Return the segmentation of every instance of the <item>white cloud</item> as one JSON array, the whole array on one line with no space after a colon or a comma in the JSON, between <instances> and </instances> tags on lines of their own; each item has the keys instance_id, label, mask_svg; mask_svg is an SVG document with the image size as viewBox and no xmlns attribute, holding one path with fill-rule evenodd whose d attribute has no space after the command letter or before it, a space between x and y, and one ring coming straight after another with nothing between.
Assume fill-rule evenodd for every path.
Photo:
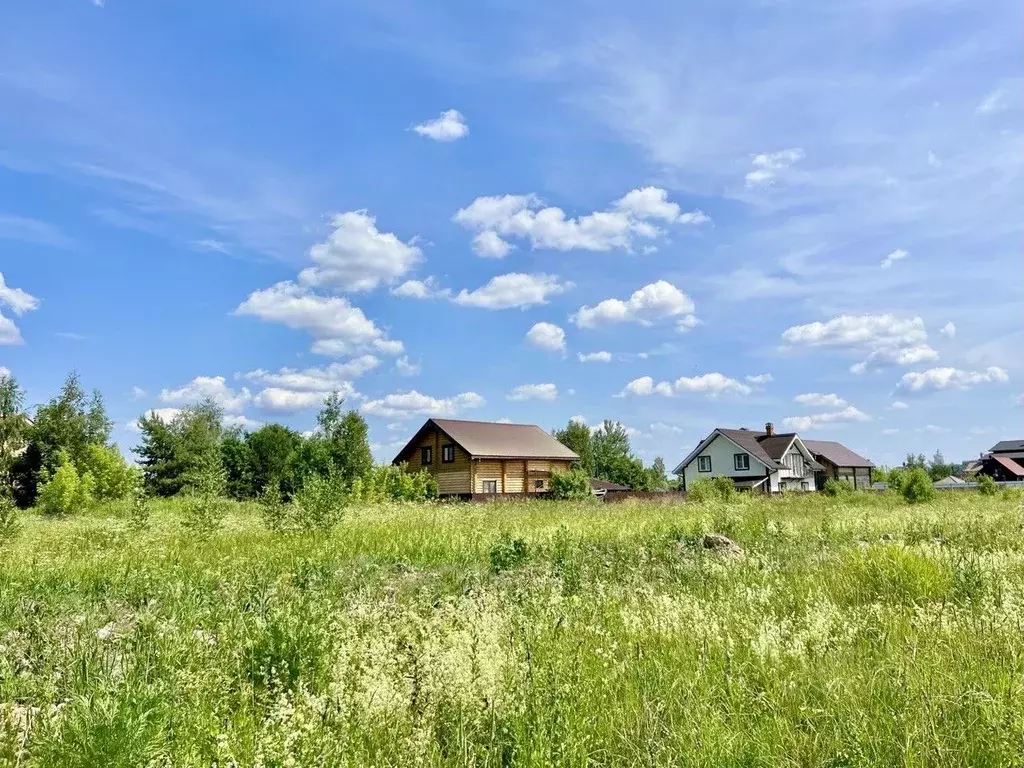
<instances>
[{"instance_id":1,"label":"white cloud","mask_svg":"<svg viewBox=\"0 0 1024 768\"><path fill-rule=\"evenodd\" d=\"M857 421L861 422L870 420L869 416L853 406L848 406L839 411L822 413L805 416L786 417L783 421L785 426L796 431L808 431L832 424Z\"/></svg>"},{"instance_id":2,"label":"white cloud","mask_svg":"<svg viewBox=\"0 0 1024 768\"><path fill-rule=\"evenodd\" d=\"M395 369L401 376L415 376L419 374L421 370L421 366L410 361L406 355L396 360L395 365Z\"/></svg>"},{"instance_id":3,"label":"white cloud","mask_svg":"<svg viewBox=\"0 0 1024 768\"><path fill-rule=\"evenodd\" d=\"M412 130L421 135L442 142L452 142L465 137L470 131L463 115L457 110L451 109L443 112L436 118L413 126Z\"/></svg>"},{"instance_id":4,"label":"white cloud","mask_svg":"<svg viewBox=\"0 0 1024 768\"><path fill-rule=\"evenodd\" d=\"M918 431L933 434L944 434L950 432L949 428L931 424L927 424L919 429Z\"/></svg>"},{"instance_id":5,"label":"white cloud","mask_svg":"<svg viewBox=\"0 0 1024 768\"><path fill-rule=\"evenodd\" d=\"M701 393L713 398L723 394L747 395L753 391L752 387L716 372L694 377L682 377L672 382L656 382L649 376L642 377L629 382L619 396L635 395L644 396L656 394L670 396L686 393Z\"/></svg>"},{"instance_id":6,"label":"white cloud","mask_svg":"<svg viewBox=\"0 0 1024 768\"><path fill-rule=\"evenodd\" d=\"M532 345L545 350L559 352L564 352L566 348L566 340L565 331L559 326L546 322L538 322L526 333L526 338Z\"/></svg>"},{"instance_id":7,"label":"white cloud","mask_svg":"<svg viewBox=\"0 0 1024 768\"><path fill-rule=\"evenodd\" d=\"M920 372L910 372L903 375L899 388L909 393L921 393L951 389L968 389L977 384L994 383L1006 383L1009 379L1007 372L1003 369L992 365L984 371L966 371L949 367L939 367Z\"/></svg>"},{"instance_id":8,"label":"white cloud","mask_svg":"<svg viewBox=\"0 0 1024 768\"><path fill-rule=\"evenodd\" d=\"M851 366L851 373L860 374L870 369L887 365L911 365L939 358L938 353L926 344L927 336L923 320L919 317L911 318L899 318L890 314L867 314L863 315L842 315L825 322L816 322L791 327L784 332L782 338L789 345L794 346L835 348L849 352L866 353L866 359Z\"/></svg>"},{"instance_id":9,"label":"white cloud","mask_svg":"<svg viewBox=\"0 0 1024 768\"><path fill-rule=\"evenodd\" d=\"M766 153L755 155L752 160L753 170L747 173L745 180L746 186L750 188L769 185L773 184L779 172L787 169L805 156L801 148L793 148L770 153Z\"/></svg>"},{"instance_id":10,"label":"white cloud","mask_svg":"<svg viewBox=\"0 0 1024 768\"><path fill-rule=\"evenodd\" d=\"M803 405L813 407L829 407L840 408L845 407L848 403L842 398L835 394L809 393L805 393L794 396L794 402Z\"/></svg>"},{"instance_id":11,"label":"white cloud","mask_svg":"<svg viewBox=\"0 0 1024 768\"><path fill-rule=\"evenodd\" d=\"M301 284L315 286L326 285L348 291L363 291L372 290L382 283L390 283L413 269L422 259L422 252L415 244L402 242L395 234L378 231L374 217L362 210L336 214L331 219L332 232L324 242L313 246L308 253L316 266L305 269L299 275Z\"/></svg>"},{"instance_id":12,"label":"white cloud","mask_svg":"<svg viewBox=\"0 0 1024 768\"><path fill-rule=\"evenodd\" d=\"M235 314L255 316L265 321L281 323L287 327L308 332L317 340L313 348L314 353L332 356L343 356L356 353L370 346L381 350L381 345L400 345L401 342L385 340L382 330L358 308L352 305L343 297L318 295L289 281L283 281L265 289L254 291L235 310Z\"/></svg>"},{"instance_id":13,"label":"white cloud","mask_svg":"<svg viewBox=\"0 0 1024 768\"><path fill-rule=\"evenodd\" d=\"M472 246L475 253L484 258L494 258L499 259L503 258L512 250L514 246L504 240L495 232L490 230L486 230L477 234L473 239Z\"/></svg>"},{"instance_id":14,"label":"white cloud","mask_svg":"<svg viewBox=\"0 0 1024 768\"><path fill-rule=\"evenodd\" d=\"M881 434L888 436L899 434L900 430L896 428L885 428L881 430Z\"/></svg>"},{"instance_id":15,"label":"white cloud","mask_svg":"<svg viewBox=\"0 0 1024 768\"><path fill-rule=\"evenodd\" d=\"M227 243L211 238L207 238L191 242L190 244L193 249L200 252L217 253L228 255L231 251Z\"/></svg>"},{"instance_id":16,"label":"white cloud","mask_svg":"<svg viewBox=\"0 0 1024 768\"><path fill-rule=\"evenodd\" d=\"M507 399L511 401L520 401L535 400L552 401L556 399L558 395L558 391L556 385L552 383L545 383L541 384L526 384L517 386L508 394Z\"/></svg>"},{"instance_id":17,"label":"white cloud","mask_svg":"<svg viewBox=\"0 0 1024 768\"><path fill-rule=\"evenodd\" d=\"M904 410L909 408L908 404L902 401L895 400L889 404L889 408L893 410Z\"/></svg>"},{"instance_id":18,"label":"white cloud","mask_svg":"<svg viewBox=\"0 0 1024 768\"><path fill-rule=\"evenodd\" d=\"M453 416L464 410L480 407L486 403L483 397L473 392L464 393L448 398L436 398L412 391L389 394L382 398L368 401L361 406L362 411L371 415L392 418L411 418L417 416Z\"/></svg>"},{"instance_id":19,"label":"white cloud","mask_svg":"<svg viewBox=\"0 0 1024 768\"><path fill-rule=\"evenodd\" d=\"M661 434L681 434L685 431L680 427L675 425L671 425L660 422L650 424L650 429L652 433Z\"/></svg>"},{"instance_id":20,"label":"white cloud","mask_svg":"<svg viewBox=\"0 0 1024 768\"><path fill-rule=\"evenodd\" d=\"M269 387L260 391L254 400L254 404L262 410L283 413L289 413L312 409L321 407L329 393L325 391L313 391L289 389L281 387ZM354 394L351 383L345 382L336 389L342 397L348 397Z\"/></svg>"},{"instance_id":21,"label":"white cloud","mask_svg":"<svg viewBox=\"0 0 1024 768\"><path fill-rule=\"evenodd\" d=\"M335 363L322 367L313 367L302 370L287 368L282 368L275 373L260 369L236 375L236 377L255 382L267 386L295 390L325 393L337 390L341 391L351 387L351 380L365 374L379 366L380 360L372 355L367 354L343 363Z\"/></svg>"},{"instance_id":22,"label":"white cloud","mask_svg":"<svg viewBox=\"0 0 1024 768\"><path fill-rule=\"evenodd\" d=\"M909 252L903 249L896 249L891 252L881 261L881 269L889 269L897 261L902 260L909 256Z\"/></svg>"},{"instance_id":23,"label":"white cloud","mask_svg":"<svg viewBox=\"0 0 1024 768\"><path fill-rule=\"evenodd\" d=\"M678 318L678 329L683 330L693 327L697 321L693 313L696 307L690 297L673 285L663 279L635 291L627 301L612 298L602 301L594 307L583 306L570 318L578 327L588 328L617 323L633 322L648 326L658 321L670 318Z\"/></svg>"},{"instance_id":24,"label":"white cloud","mask_svg":"<svg viewBox=\"0 0 1024 768\"><path fill-rule=\"evenodd\" d=\"M237 393L228 386L223 376L197 376L190 382L177 389L162 389L159 396L161 402L172 404L193 404L205 399L209 398L226 411L230 412L242 410L252 399L252 395L247 388L243 387Z\"/></svg>"},{"instance_id":25,"label":"white cloud","mask_svg":"<svg viewBox=\"0 0 1024 768\"><path fill-rule=\"evenodd\" d=\"M942 161L936 156L934 152L928 150L927 157L927 162L929 166L934 167L942 167Z\"/></svg>"},{"instance_id":26,"label":"white cloud","mask_svg":"<svg viewBox=\"0 0 1024 768\"><path fill-rule=\"evenodd\" d=\"M770 383L774 380L772 374L768 373L753 375L748 375L744 378L748 383L757 386L764 385Z\"/></svg>"},{"instance_id":27,"label":"white cloud","mask_svg":"<svg viewBox=\"0 0 1024 768\"><path fill-rule=\"evenodd\" d=\"M955 337L956 331L956 325L951 321L945 324L940 331L941 334L951 339Z\"/></svg>"},{"instance_id":28,"label":"white cloud","mask_svg":"<svg viewBox=\"0 0 1024 768\"><path fill-rule=\"evenodd\" d=\"M0 378L11 377L12 375L11 370L4 366L0 366Z\"/></svg>"},{"instance_id":29,"label":"white cloud","mask_svg":"<svg viewBox=\"0 0 1024 768\"><path fill-rule=\"evenodd\" d=\"M596 351L598 352L586 353L579 353L578 358L581 363L596 362L606 363L611 362L612 358L611 352L603 351Z\"/></svg>"},{"instance_id":30,"label":"white cloud","mask_svg":"<svg viewBox=\"0 0 1024 768\"><path fill-rule=\"evenodd\" d=\"M446 289L440 289L437 285L437 280L433 277L429 277L424 280L408 280L391 290L391 294L396 297L419 299L423 300L439 298L445 298L450 296L450 290Z\"/></svg>"},{"instance_id":31,"label":"white cloud","mask_svg":"<svg viewBox=\"0 0 1024 768\"><path fill-rule=\"evenodd\" d=\"M373 342L372 347L379 353L390 356L396 356L404 353L404 343L398 340L378 339Z\"/></svg>"},{"instance_id":32,"label":"white cloud","mask_svg":"<svg viewBox=\"0 0 1024 768\"><path fill-rule=\"evenodd\" d=\"M531 306L546 304L549 296L561 294L572 287L572 283L562 283L557 276L538 274L509 273L492 278L487 284L471 292L464 289L452 300L459 304L495 310L513 308L525 309Z\"/></svg>"},{"instance_id":33,"label":"white cloud","mask_svg":"<svg viewBox=\"0 0 1024 768\"><path fill-rule=\"evenodd\" d=\"M6 283L2 272L0 272L0 306L7 306L17 316L21 316L28 312L36 310L40 304L39 300L22 289L9 287ZM12 320L0 312L0 345L19 345L25 343L20 330Z\"/></svg>"},{"instance_id":34,"label":"white cloud","mask_svg":"<svg viewBox=\"0 0 1024 768\"><path fill-rule=\"evenodd\" d=\"M991 114L1000 111L1006 107L1004 102L1005 92L1001 89L997 89L985 97L977 106L975 110L976 114L983 115Z\"/></svg>"},{"instance_id":35,"label":"white cloud","mask_svg":"<svg viewBox=\"0 0 1024 768\"><path fill-rule=\"evenodd\" d=\"M132 386L132 398L138 400L147 397L147 391L137 386Z\"/></svg>"},{"instance_id":36,"label":"white cloud","mask_svg":"<svg viewBox=\"0 0 1024 768\"><path fill-rule=\"evenodd\" d=\"M252 419L244 415L238 414L225 416L222 422L224 427L228 429L241 428L248 431L254 431L262 427L264 423L260 421Z\"/></svg>"},{"instance_id":37,"label":"white cloud","mask_svg":"<svg viewBox=\"0 0 1024 768\"><path fill-rule=\"evenodd\" d=\"M669 201L665 190L653 187L632 190L614 203L611 210L596 212L569 219L561 208L545 206L535 194L479 197L468 206L459 210L452 219L475 234L473 242L474 250L483 257L500 258L506 255L512 247L506 238L518 238L528 241L532 247L565 251L572 250L607 251L615 249L632 250L635 239L654 239L663 234L650 220L681 225L696 225L708 222L710 218L701 211L682 212L678 204Z\"/></svg>"}]
</instances>

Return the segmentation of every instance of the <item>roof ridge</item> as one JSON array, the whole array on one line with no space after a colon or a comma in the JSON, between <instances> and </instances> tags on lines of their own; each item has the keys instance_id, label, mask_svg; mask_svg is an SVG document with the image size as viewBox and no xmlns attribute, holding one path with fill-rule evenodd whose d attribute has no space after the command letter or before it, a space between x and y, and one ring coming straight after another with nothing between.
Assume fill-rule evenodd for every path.
<instances>
[{"instance_id":1,"label":"roof ridge","mask_svg":"<svg viewBox=\"0 0 1024 768\"><path fill-rule=\"evenodd\" d=\"M543 429L539 425L533 424L513 422L492 421L480 420L462 419L443 417L428 417L433 421L442 421L471 424L484 424L492 426L512 426L531 427L539 429Z\"/></svg>"}]
</instances>

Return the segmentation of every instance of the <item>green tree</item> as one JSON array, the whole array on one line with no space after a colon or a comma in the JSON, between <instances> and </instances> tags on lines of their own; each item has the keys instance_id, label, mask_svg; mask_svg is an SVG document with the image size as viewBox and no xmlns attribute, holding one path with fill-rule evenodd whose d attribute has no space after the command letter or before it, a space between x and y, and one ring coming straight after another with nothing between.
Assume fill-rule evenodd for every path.
<instances>
[{"instance_id":1,"label":"green tree","mask_svg":"<svg viewBox=\"0 0 1024 768\"><path fill-rule=\"evenodd\" d=\"M116 447L99 444L89 444L81 468L95 479L95 498L100 501L122 499L128 497L133 491L137 483L138 470L127 463Z\"/></svg>"},{"instance_id":2,"label":"green tree","mask_svg":"<svg viewBox=\"0 0 1024 768\"><path fill-rule=\"evenodd\" d=\"M302 437L298 433L279 424L268 424L247 436L245 441L251 455L253 495L261 495L268 486L276 483L281 491L289 495L297 489L298 485L293 483L290 478L291 468L302 443Z\"/></svg>"},{"instance_id":3,"label":"green tree","mask_svg":"<svg viewBox=\"0 0 1024 768\"><path fill-rule=\"evenodd\" d=\"M555 439L577 454L580 458L579 465L590 478L596 476L596 470L594 454L594 447L590 428L577 418L569 421L564 429L557 429L552 432Z\"/></svg>"},{"instance_id":4,"label":"green tree","mask_svg":"<svg viewBox=\"0 0 1024 768\"><path fill-rule=\"evenodd\" d=\"M335 463L343 480L350 484L359 478L365 477L373 468L373 459L369 441L369 432L367 423L360 413L354 410L350 410L343 415L339 439L336 444ZM338 456L343 457L342 461L338 461Z\"/></svg>"},{"instance_id":5,"label":"green tree","mask_svg":"<svg viewBox=\"0 0 1024 768\"><path fill-rule=\"evenodd\" d=\"M657 455L649 471L651 478L652 490L659 490L667 487L669 483L667 476L667 471L663 457Z\"/></svg>"},{"instance_id":6,"label":"green tree","mask_svg":"<svg viewBox=\"0 0 1024 768\"><path fill-rule=\"evenodd\" d=\"M87 510L94 500L95 479L87 472L80 475L68 454L62 451L58 458L58 466L51 476L46 470L43 474L43 481L40 485L37 500L37 507L44 515L64 515Z\"/></svg>"},{"instance_id":7,"label":"green tree","mask_svg":"<svg viewBox=\"0 0 1024 768\"><path fill-rule=\"evenodd\" d=\"M181 471L175 451L177 439L172 423L168 423L155 413L150 413L140 417L137 423L142 435L142 442L132 450L139 458L139 463L142 469L145 489L148 495L166 497L171 496L180 491L182 486Z\"/></svg>"},{"instance_id":8,"label":"green tree","mask_svg":"<svg viewBox=\"0 0 1024 768\"><path fill-rule=\"evenodd\" d=\"M135 448L144 476L147 490L151 495L170 496L204 482L200 475L223 472L224 466L221 454L222 424L222 409L208 398L196 405L186 407L168 424L155 414L145 415L139 419L139 426L143 436L141 444ZM221 493L226 493L226 480Z\"/></svg>"},{"instance_id":9,"label":"green tree","mask_svg":"<svg viewBox=\"0 0 1024 768\"><path fill-rule=\"evenodd\" d=\"M101 396L96 391L88 401L77 374L73 372L68 376L57 397L36 409L35 417L26 434L28 444L26 450L18 457L13 469L14 480L20 505L29 505L34 503L38 485L58 470L62 455L66 454L78 471L84 471L89 445L105 445L109 440L111 424L105 413Z\"/></svg>"},{"instance_id":10,"label":"green tree","mask_svg":"<svg viewBox=\"0 0 1024 768\"><path fill-rule=\"evenodd\" d=\"M10 375L0 375L0 494L5 492L13 493L13 483L12 470L16 459L26 447L29 421L24 409L24 395L16 380Z\"/></svg>"},{"instance_id":11,"label":"green tree","mask_svg":"<svg viewBox=\"0 0 1024 768\"><path fill-rule=\"evenodd\" d=\"M946 462L943 453L937 449L931 461L927 467L928 472L933 481L937 481L949 476L957 473L960 466Z\"/></svg>"},{"instance_id":12,"label":"green tree","mask_svg":"<svg viewBox=\"0 0 1024 768\"><path fill-rule=\"evenodd\" d=\"M583 500L593 498L590 474L585 471L582 466L578 465L566 472L556 472L551 475L551 498L565 500Z\"/></svg>"},{"instance_id":13,"label":"green tree","mask_svg":"<svg viewBox=\"0 0 1024 768\"><path fill-rule=\"evenodd\" d=\"M238 430L231 430L224 435L220 444L221 459L226 475L227 496L239 500L254 499L258 494L255 478L254 456L248 441L249 436L243 434Z\"/></svg>"},{"instance_id":14,"label":"green tree","mask_svg":"<svg viewBox=\"0 0 1024 768\"><path fill-rule=\"evenodd\" d=\"M931 478L927 471L922 466L915 466L907 470L900 490L905 500L911 503L919 503L931 500L935 494Z\"/></svg>"}]
</instances>

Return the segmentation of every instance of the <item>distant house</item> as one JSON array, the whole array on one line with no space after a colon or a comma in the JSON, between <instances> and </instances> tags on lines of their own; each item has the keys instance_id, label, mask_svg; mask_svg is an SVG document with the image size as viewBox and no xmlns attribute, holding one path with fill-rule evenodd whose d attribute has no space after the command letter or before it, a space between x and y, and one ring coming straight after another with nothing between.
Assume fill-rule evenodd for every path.
<instances>
[{"instance_id":1,"label":"distant house","mask_svg":"<svg viewBox=\"0 0 1024 768\"><path fill-rule=\"evenodd\" d=\"M620 491L627 491L631 490L629 486L616 483L598 478L591 478L591 489L595 492Z\"/></svg>"},{"instance_id":2,"label":"distant house","mask_svg":"<svg viewBox=\"0 0 1024 768\"><path fill-rule=\"evenodd\" d=\"M815 485L820 491L828 479L846 480L856 489L867 489L871 487L871 470L874 466L872 462L856 453L840 443L834 441L804 440L805 445L823 469L815 474Z\"/></svg>"},{"instance_id":3,"label":"distant house","mask_svg":"<svg viewBox=\"0 0 1024 768\"><path fill-rule=\"evenodd\" d=\"M426 470L435 476L440 495L469 498L478 495L541 493L549 491L552 472L568 471L580 457L541 428L533 425L512 424L432 418L425 423L393 460L393 465L406 464L411 471Z\"/></svg>"},{"instance_id":4,"label":"distant house","mask_svg":"<svg viewBox=\"0 0 1024 768\"><path fill-rule=\"evenodd\" d=\"M768 493L786 490L811 491L816 489L816 473L825 471L825 467L816 461L809 449L796 433L775 433L772 423L766 423L764 432L745 429L717 428L700 443L673 471L682 479L682 490L688 490L699 478L724 476L730 478L737 489Z\"/></svg>"},{"instance_id":5,"label":"distant house","mask_svg":"<svg viewBox=\"0 0 1024 768\"><path fill-rule=\"evenodd\" d=\"M998 481L1024 481L1024 440L1003 440L992 447L988 453L982 456L978 473L987 475Z\"/></svg>"},{"instance_id":6,"label":"distant house","mask_svg":"<svg viewBox=\"0 0 1024 768\"><path fill-rule=\"evenodd\" d=\"M950 475L934 482L933 485L939 487L945 487L966 485L966 481L961 478L951 475Z\"/></svg>"}]
</instances>

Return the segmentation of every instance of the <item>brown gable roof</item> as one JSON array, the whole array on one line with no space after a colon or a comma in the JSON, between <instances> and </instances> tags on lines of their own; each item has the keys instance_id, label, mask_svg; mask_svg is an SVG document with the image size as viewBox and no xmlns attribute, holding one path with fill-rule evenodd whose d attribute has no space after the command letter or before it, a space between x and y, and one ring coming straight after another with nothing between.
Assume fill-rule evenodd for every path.
<instances>
[{"instance_id":1,"label":"brown gable roof","mask_svg":"<svg viewBox=\"0 0 1024 768\"><path fill-rule=\"evenodd\" d=\"M448 419L429 419L396 457L393 463L399 463L408 450L419 440L421 434L433 424L475 459L550 459L575 461L579 459L578 455L563 445L546 431L535 425L514 424Z\"/></svg>"},{"instance_id":2,"label":"brown gable roof","mask_svg":"<svg viewBox=\"0 0 1024 768\"><path fill-rule=\"evenodd\" d=\"M771 469L781 469L783 465L766 451L759 439L766 437L766 433L740 429L726 429L720 428L715 431L730 439ZM786 440L786 445L793 439L790 435ZM781 450L785 449L784 445Z\"/></svg>"},{"instance_id":3,"label":"brown gable roof","mask_svg":"<svg viewBox=\"0 0 1024 768\"><path fill-rule=\"evenodd\" d=\"M820 456L834 465L841 467L875 467L871 461L857 454L840 443L833 441L809 440L802 440L805 446L814 456Z\"/></svg>"},{"instance_id":4,"label":"brown gable roof","mask_svg":"<svg viewBox=\"0 0 1024 768\"><path fill-rule=\"evenodd\" d=\"M796 433L784 433L780 434L776 433L770 436L765 433L759 433L758 442L770 457L780 462L796 436Z\"/></svg>"},{"instance_id":5,"label":"brown gable roof","mask_svg":"<svg viewBox=\"0 0 1024 768\"><path fill-rule=\"evenodd\" d=\"M993 455L992 459L1009 471L1019 477L1024 477L1024 467L1012 459L1006 457Z\"/></svg>"}]
</instances>

